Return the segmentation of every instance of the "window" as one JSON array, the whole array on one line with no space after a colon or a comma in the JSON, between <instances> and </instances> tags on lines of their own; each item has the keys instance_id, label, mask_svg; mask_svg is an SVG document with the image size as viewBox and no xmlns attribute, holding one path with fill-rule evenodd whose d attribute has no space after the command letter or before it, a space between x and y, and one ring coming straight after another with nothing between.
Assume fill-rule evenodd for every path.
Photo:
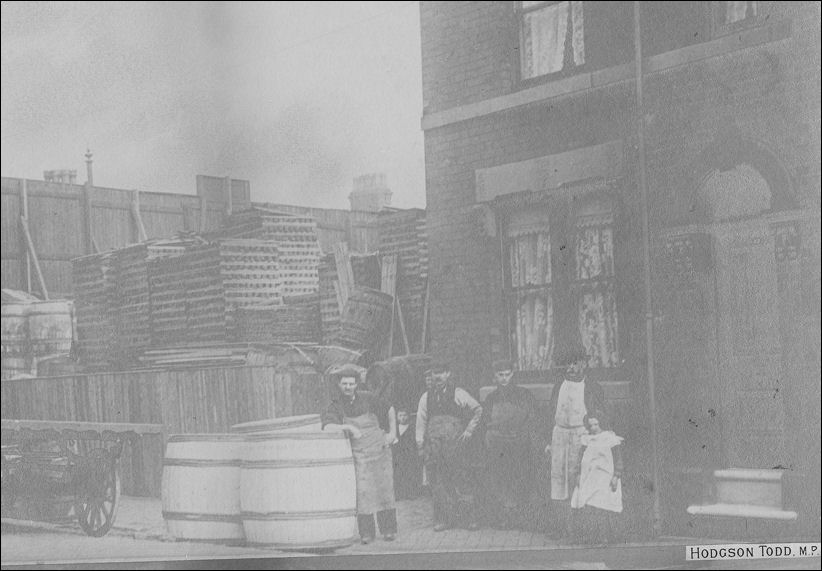
<instances>
[{"instance_id":1,"label":"window","mask_svg":"<svg viewBox=\"0 0 822 571\"><path fill-rule=\"evenodd\" d=\"M757 1L725 1L725 13L724 24L733 24L748 19L752 19L756 17L757 7Z\"/></svg>"},{"instance_id":2,"label":"window","mask_svg":"<svg viewBox=\"0 0 822 571\"><path fill-rule=\"evenodd\" d=\"M713 8L714 36L716 37L756 25L759 21L761 17L761 8L756 1L723 1L713 3Z\"/></svg>"},{"instance_id":3,"label":"window","mask_svg":"<svg viewBox=\"0 0 822 571\"><path fill-rule=\"evenodd\" d=\"M512 335L520 370L543 370L551 367L554 341L553 328L552 265L550 227L547 217L538 212L523 211L512 216L508 231L508 253L510 286L509 293L509 309L512 320Z\"/></svg>"},{"instance_id":4,"label":"window","mask_svg":"<svg viewBox=\"0 0 822 571\"><path fill-rule=\"evenodd\" d=\"M521 78L526 79L551 74L581 66L585 63L583 8L583 1L547 2L524 1L521 3L520 30Z\"/></svg>"},{"instance_id":5,"label":"window","mask_svg":"<svg viewBox=\"0 0 822 571\"><path fill-rule=\"evenodd\" d=\"M578 339L587 350L590 367L616 367L619 362L618 339L618 320L615 291L613 209L608 198L589 198L571 211L566 203L552 205L553 216L545 206L515 211L509 215L504 236L506 260L506 297L511 338L512 354L523 371L547 370L554 366L554 351L558 339ZM571 212L570 222L565 214Z\"/></svg>"},{"instance_id":6,"label":"window","mask_svg":"<svg viewBox=\"0 0 822 571\"><path fill-rule=\"evenodd\" d=\"M577 314L580 337L589 357L589 367L612 367L618 365L617 330L617 315L615 297L613 242L613 220L610 207L606 202L590 201L575 217L575 274L572 289Z\"/></svg>"}]
</instances>

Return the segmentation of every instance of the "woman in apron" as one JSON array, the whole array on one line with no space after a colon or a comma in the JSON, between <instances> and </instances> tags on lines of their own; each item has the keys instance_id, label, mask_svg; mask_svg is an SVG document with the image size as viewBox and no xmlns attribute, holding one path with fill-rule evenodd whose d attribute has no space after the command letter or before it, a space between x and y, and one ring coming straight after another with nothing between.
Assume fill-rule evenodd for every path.
<instances>
[{"instance_id":1,"label":"woman in apron","mask_svg":"<svg viewBox=\"0 0 822 571\"><path fill-rule=\"evenodd\" d=\"M397 532L397 524L393 480L393 465L391 447L397 440L395 411L388 403L369 392L357 390L362 371L359 367L347 366L328 373L337 381L340 392L322 415L323 430L344 431L350 439L355 466L357 485L357 499L358 527L362 542L367 544L376 537L376 529L374 519L376 513L379 531L388 542L394 540Z\"/></svg>"}]
</instances>

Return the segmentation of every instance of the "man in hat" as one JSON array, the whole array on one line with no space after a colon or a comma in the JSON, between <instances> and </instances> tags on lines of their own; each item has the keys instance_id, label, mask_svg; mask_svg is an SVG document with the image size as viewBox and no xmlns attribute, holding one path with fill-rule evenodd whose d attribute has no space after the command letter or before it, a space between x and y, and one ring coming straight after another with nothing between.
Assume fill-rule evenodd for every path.
<instances>
[{"instance_id":1,"label":"man in hat","mask_svg":"<svg viewBox=\"0 0 822 571\"><path fill-rule=\"evenodd\" d=\"M350 439L355 465L357 488L357 520L362 543L368 544L376 537L374 517L375 512L380 532L387 541L394 541L397 531L397 523L394 492L392 452L390 446L396 442L396 419L394 410L387 402L370 392L358 390L362 369L354 366L347 366L329 371L330 378L336 380L339 393L322 415L323 430L343 431Z\"/></svg>"},{"instance_id":2,"label":"man in hat","mask_svg":"<svg viewBox=\"0 0 822 571\"><path fill-rule=\"evenodd\" d=\"M480 455L470 443L482 417L482 407L469 393L450 382L451 372L446 363L434 362L426 372L426 381L429 388L420 399L417 412L416 443L423 457L432 492L434 531L442 531L451 526L461 512L466 517L468 530L475 530L479 528L475 497L477 491L475 466Z\"/></svg>"},{"instance_id":3,"label":"man in hat","mask_svg":"<svg viewBox=\"0 0 822 571\"><path fill-rule=\"evenodd\" d=\"M559 364L565 367L564 380L554 386L549 404L549 423L553 426L551 440L544 451L551 456L551 499L554 500L556 531L558 535L567 535L570 515L570 498L580 462L581 446L581 437L587 433L584 420L589 411L605 410L604 390L598 382L586 378L588 355L581 345L568 348L558 359Z\"/></svg>"},{"instance_id":4,"label":"man in hat","mask_svg":"<svg viewBox=\"0 0 822 571\"><path fill-rule=\"evenodd\" d=\"M532 485L531 460L531 436L536 416L534 397L528 390L516 385L514 381L514 363L509 360L500 360L493 363L495 381L498 387L487 396L483 404L483 421L488 467L488 487L489 513L494 515L503 529L512 527L528 503Z\"/></svg>"}]
</instances>

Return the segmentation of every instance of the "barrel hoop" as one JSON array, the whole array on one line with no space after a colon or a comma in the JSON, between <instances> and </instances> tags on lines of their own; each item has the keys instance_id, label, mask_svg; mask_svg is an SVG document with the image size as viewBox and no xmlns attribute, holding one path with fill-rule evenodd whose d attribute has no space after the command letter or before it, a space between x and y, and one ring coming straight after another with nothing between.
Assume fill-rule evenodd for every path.
<instances>
[{"instance_id":1,"label":"barrel hoop","mask_svg":"<svg viewBox=\"0 0 822 571\"><path fill-rule=\"evenodd\" d=\"M281 430L317 424L321 419L321 415L305 415L290 420L284 419L276 419L272 421L258 421L247 423L239 424L232 426L232 431L240 433L248 433Z\"/></svg>"},{"instance_id":2,"label":"barrel hoop","mask_svg":"<svg viewBox=\"0 0 822 571\"><path fill-rule=\"evenodd\" d=\"M187 521L206 522L233 523L242 524L242 519L239 514L218 514L200 513L184 512L168 511L162 510L162 517L167 520Z\"/></svg>"},{"instance_id":3,"label":"barrel hoop","mask_svg":"<svg viewBox=\"0 0 822 571\"><path fill-rule=\"evenodd\" d=\"M242 438L236 434L177 434L175 435L171 435L168 439L168 443L177 442L207 442L211 441L222 442L241 442Z\"/></svg>"},{"instance_id":4,"label":"barrel hoop","mask_svg":"<svg viewBox=\"0 0 822 571\"><path fill-rule=\"evenodd\" d=\"M178 467L240 467L241 463L239 459L222 460L188 459L166 458L163 461L163 466Z\"/></svg>"},{"instance_id":5,"label":"barrel hoop","mask_svg":"<svg viewBox=\"0 0 822 571\"><path fill-rule=\"evenodd\" d=\"M299 468L329 466L342 466L354 464L353 457L346 457L344 458L289 460L254 460L250 461L242 460L241 465L242 469L276 469Z\"/></svg>"},{"instance_id":6,"label":"barrel hoop","mask_svg":"<svg viewBox=\"0 0 822 571\"><path fill-rule=\"evenodd\" d=\"M356 508L349 509L318 511L278 512L254 512L242 511L240 515L243 520L258 521L303 520L328 519L337 519L342 518L355 517L357 513Z\"/></svg>"},{"instance_id":7,"label":"barrel hoop","mask_svg":"<svg viewBox=\"0 0 822 571\"><path fill-rule=\"evenodd\" d=\"M346 439L347 437L341 432L276 432L271 432L251 433L245 436L245 441L287 440L333 440Z\"/></svg>"},{"instance_id":8,"label":"barrel hoop","mask_svg":"<svg viewBox=\"0 0 822 571\"><path fill-rule=\"evenodd\" d=\"M337 540L329 540L310 543L256 542L246 542L245 545L252 546L267 547L282 550L298 550L321 549L328 549L346 547L351 545L359 541L358 536L345 539Z\"/></svg>"}]
</instances>

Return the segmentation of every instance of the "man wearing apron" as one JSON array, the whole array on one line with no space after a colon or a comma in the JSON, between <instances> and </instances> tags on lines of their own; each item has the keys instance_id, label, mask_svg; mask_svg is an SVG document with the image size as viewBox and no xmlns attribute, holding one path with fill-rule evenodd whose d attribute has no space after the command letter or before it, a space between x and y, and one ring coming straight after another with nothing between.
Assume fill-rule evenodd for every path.
<instances>
[{"instance_id":1,"label":"man wearing apron","mask_svg":"<svg viewBox=\"0 0 822 571\"><path fill-rule=\"evenodd\" d=\"M561 355L559 363L566 366L564 382L555 384L549 403L549 420L553 425L551 443L546 446L545 453L551 455L551 497L555 510L555 533L560 536L569 534L570 505L571 494L580 463L582 443L581 438L587 431L583 421L588 411L604 410L604 391L601 385L595 381L587 380L585 374L588 360L588 356L584 349L580 346L569 348L565 355Z\"/></svg>"},{"instance_id":2,"label":"man wearing apron","mask_svg":"<svg viewBox=\"0 0 822 571\"><path fill-rule=\"evenodd\" d=\"M350 438L354 461L357 484L357 498L358 526L362 543L367 544L376 537L374 517L375 513L380 532L387 541L394 541L397 531L397 524L393 480L393 469L391 447L396 441L396 421L394 409L370 392L357 390L361 374L359 368L348 366L330 372L332 378L338 379L339 396L333 400L322 416L323 430L342 430Z\"/></svg>"},{"instance_id":3,"label":"man wearing apron","mask_svg":"<svg viewBox=\"0 0 822 571\"><path fill-rule=\"evenodd\" d=\"M464 390L449 383L451 373L446 364L434 363L426 373L429 388L420 399L417 413L416 440L417 446L423 456L427 475L432 488L434 531L441 531L449 528L456 516L463 510L468 521L467 529L474 530L479 528L475 499L477 488L477 463L482 459L481 454L471 442L473 434L479 424L483 409L476 400Z\"/></svg>"},{"instance_id":4,"label":"man wearing apron","mask_svg":"<svg viewBox=\"0 0 822 571\"><path fill-rule=\"evenodd\" d=\"M485 443L488 462L488 487L489 513L503 529L514 527L527 506L532 486L531 435L536 417L534 397L530 391L514 384L514 366L511 360L500 360L493 363L496 389L487 396L483 404L483 424L485 428Z\"/></svg>"}]
</instances>

